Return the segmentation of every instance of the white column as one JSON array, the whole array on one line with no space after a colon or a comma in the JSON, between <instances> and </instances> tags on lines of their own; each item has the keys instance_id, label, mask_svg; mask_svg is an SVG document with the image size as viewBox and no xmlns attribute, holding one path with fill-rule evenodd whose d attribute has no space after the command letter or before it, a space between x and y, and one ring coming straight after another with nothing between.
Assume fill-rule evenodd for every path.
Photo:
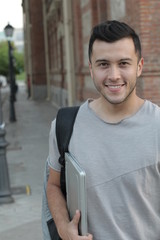
<instances>
[{"instance_id":1,"label":"white column","mask_svg":"<svg viewBox=\"0 0 160 240\"><path fill-rule=\"evenodd\" d=\"M64 38L65 44L66 62L66 71L67 77L68 95L68 105L71 106L75 104L75 80L74 61L74 53L73 36L72 17L72 11L71 0L63 0L63 7L64 25Z\"/></svg>"},{"instance_id":2,"label":"white column","mask_svg":"<svg viewBox=\"0 0 160 240\"><path fill-rule=\"evenodd\" d=\"M25 6L26 20L26 30L27 46L27 54L26 52L28 64L27 65L28 72L30 76L30 81L31 93L31 97L33 97L33 93L32 78L32 57L31 42L31 37L30 30L32 26L31 27L30 21L29 6L29 5L28 1L24 1Z\"/></svg>"},{"instance_id":3,"label":"white column","mask_svg":"<svg viewBox=\"0 0 160 240\"><path fill-rule=\"evenodd\" d=\"M47 21L46 23L47 19L46 12L45 0L41 1L43 2L43 22L44 36L45 52L45 60L46 70L47 86L47 100L50 100L50 89L51 85L50 87L49 71L49 63L48 48L48 44L47 29Z\"/></svg>"}]
</instances>

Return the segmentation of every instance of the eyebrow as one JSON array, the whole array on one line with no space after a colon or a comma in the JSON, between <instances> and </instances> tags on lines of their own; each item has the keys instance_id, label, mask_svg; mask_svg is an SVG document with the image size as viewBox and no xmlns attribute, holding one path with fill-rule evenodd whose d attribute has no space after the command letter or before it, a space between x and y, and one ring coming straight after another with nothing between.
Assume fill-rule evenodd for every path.
<instances>
[{"instance_id":1,"label":"eyebrow","mask_svg":"<svg viewBox=\"0 0 160 240\"><path fill-rule=\"evenodd\" d=\"M109 60L105 59L98 59L94 62L96 63L103 62L111 62ZM130 61L131 63L132 59L130 58L123 58L117 61L119 62L126 61Z\"/></svg>"},{"instance_id":2,"label":"eyebrow","mask_svg":"<svg viewBox=\"0 0 160 240\"><path fill-rule=\"evenodd\" d=\"M123 58L118 61L132 61L132 59L130 58Z\"/></svg>"},{"instance_id":3,"label":"eyebrow","mask_svg":"<svg viewBox=\"0 0 160 240\"><path fill-rule=\"evenodd\" d=\"M98 59L94 62L96 63L103 62L109 62L109 60L103 59Z\"/></svg>"}]
</instances>

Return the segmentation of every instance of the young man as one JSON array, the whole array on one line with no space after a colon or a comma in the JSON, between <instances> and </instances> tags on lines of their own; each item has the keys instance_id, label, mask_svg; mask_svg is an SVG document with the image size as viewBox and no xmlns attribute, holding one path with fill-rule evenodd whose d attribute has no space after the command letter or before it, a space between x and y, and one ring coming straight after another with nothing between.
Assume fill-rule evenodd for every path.
<instances>
[{"instance_id":1,"label":"young man","mask_svg":"<svg viewBox=\"0 0 160 240\"><path fill-rule=\"evenodd\" d=\"M49 159L50 173L48 183L47 192L49 207L55 221L59 234L63 240L87 240L91 239L98 240L126 240L131 239L144 240L149 239L156 240L160 238L160 108L154 104L146 100L139 98L136 94L136 83L142 72L143 64L143 59L141 55L141 45L138 37L134 30L124 23L116 21L108 21L94 27L90 37L89 48L89 66L92 79L96 88L99 93L99 98L94 100L90 99L83 104L81 106L76 119L69 147L69 151L73 154L85 170L87 175L87 203L88 229L90 234L86 236L78 236L78 232L77 228L80 217L79 211L76 212L74 217L71 222L69 219L65 201L60 190L60 166L58 162L59 155L55 135L55 120L52 124L50 135L50 142Z\"/></svg>"}]
</instances>

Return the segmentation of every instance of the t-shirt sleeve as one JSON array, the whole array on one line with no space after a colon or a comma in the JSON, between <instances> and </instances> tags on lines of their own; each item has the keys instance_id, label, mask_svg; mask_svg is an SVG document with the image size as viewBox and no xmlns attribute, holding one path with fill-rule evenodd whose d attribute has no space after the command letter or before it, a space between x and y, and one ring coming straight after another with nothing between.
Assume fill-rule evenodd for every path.
<instances>
[{"instance_id":1,"label":"t-shirt sleeve","mask_svg":"<svg viewBox=\"0 0 160 240\"><path fill-rule=\"evenodd\" d=\"M51 126L49 136L49 152L48 163L51 168L57 171L60 171L61 167L61 166L58 161L58 160L60 156L57 144L56 133L55 134L56 118L51 124Z\"/></svg>"}]
</instances>

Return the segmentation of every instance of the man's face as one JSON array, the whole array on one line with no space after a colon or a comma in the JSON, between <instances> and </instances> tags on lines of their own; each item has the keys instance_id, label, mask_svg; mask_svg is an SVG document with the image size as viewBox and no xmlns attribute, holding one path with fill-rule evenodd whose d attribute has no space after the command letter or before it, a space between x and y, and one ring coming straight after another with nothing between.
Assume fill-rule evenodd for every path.
<instances>
[{"instance_id":1,"label":"man's face","mask_svg":"<svg viewBox=\"0 0 160 240\"><path fill-rule=\"evenodd\" d=\"M92 51L91 62L89 63L90 73L96 88L101 95L101 97L111 104L118 104L123 102L130 98L132 98L133 101L136 96L135 89L137 78L141 75L143 64L143 58L138 61L138 57L135 51L133 40L130 38L124 38L112 43L108 43L103 41L97 40L94 42Z\"/></svg>"}]
</instances>

